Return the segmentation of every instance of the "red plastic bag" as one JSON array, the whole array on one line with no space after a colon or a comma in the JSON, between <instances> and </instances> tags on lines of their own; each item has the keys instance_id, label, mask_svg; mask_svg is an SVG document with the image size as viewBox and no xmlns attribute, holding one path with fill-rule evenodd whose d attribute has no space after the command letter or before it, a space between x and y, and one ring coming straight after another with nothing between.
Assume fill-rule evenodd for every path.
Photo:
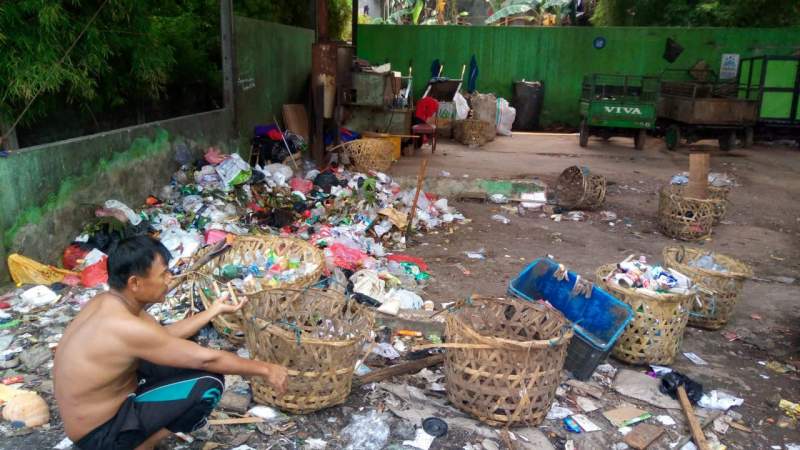
<instances>
[{"instance_id":1,"label":"red plastic bag","mask_svg":"<svg viewBox=\"0 0 800 450\"><path fill-rule=\"evenodd\" d=\"M368 255L358 249L346 246L339 243L335 243L327 249L333 258L334 264L338 267L349 270L356 270L368 256Z\"/></svg>"},{"instance_id":2,"label":"red plastic bag","mask_svg":"<svg viewBox=\"0 0 800 450\"><path fill-rule=\"evenodd\" d=\"M76 244L70 244L65 250L62 257L62 266L66 269L72 271L79 265L78 261L84 259L90 250L86 250L82 249L80 245Z\"/></svg>"},{"instance_id":3,"label":"red plastic bag","mask_svg":"<svg viewBox=\"0 0 800 450\"><path fill-rule=\"evenodd\" d=\"M399 263L405 262L410 263L416 264L422 271L428 271L428 266L422 259L411 256L406 254L394 253L395 254L388 255L387 258L390 261L395 261Z\"/></svg>"},{"instance_id":4,"label":"red plastic bag","mask_svg":"<svg viewBox=\"0 0 800 450\"><path fill-rule=\"evenodd\" d=\"M80 276L81 280L81 284L88 288L92 288L108 281L107 257L103 257L100 261L91 266L88 267L81 272Z\"/></svg>"},{"instance_id":5,"label":"red plastic bag","mask_svg":"<svg viewBox=\"0 0 800 450\"><path fill-rule=\"evenodd\" d=\"M308 180L301 178L296 177L291 179L289 183L292 190L302 192L300 193L306 194L312 190L313 186L313 182L310 180Z\"/></svg>"}]
</instances>

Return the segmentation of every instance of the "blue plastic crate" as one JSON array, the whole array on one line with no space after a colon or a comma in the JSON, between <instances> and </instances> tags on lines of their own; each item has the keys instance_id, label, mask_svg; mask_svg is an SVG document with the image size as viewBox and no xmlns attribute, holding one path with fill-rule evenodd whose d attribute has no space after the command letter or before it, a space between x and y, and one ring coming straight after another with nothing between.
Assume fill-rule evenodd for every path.
<instances>
[{"instance_id":1,"label":"blue plastic crate","mask_svg":"<svg viewBox=\"0 0 800 450\"><path fill-rule=\"evenodd\" d=\"M582 295L574 295L572 291L577 277L573 272L569 272L566 280L558 280L554 275L559 266L556 262L547 258L541 258L534 261L521 272L509 285L509 294L530 301L545 299L572 322L578 339L574 339L569 348L565 367L580 379L587 379L599 363L603 361L633 316L633 311L629 306L597 286L593 287L590 297L586 298Z\"/></svg>"}]
</instances>

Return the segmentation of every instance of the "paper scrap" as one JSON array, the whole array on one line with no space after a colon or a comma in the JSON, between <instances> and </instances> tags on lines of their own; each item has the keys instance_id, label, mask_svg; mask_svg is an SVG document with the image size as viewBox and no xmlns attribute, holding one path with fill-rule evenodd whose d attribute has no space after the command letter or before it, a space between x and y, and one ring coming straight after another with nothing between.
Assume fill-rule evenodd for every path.
<instances>
[{"instance_id":1,"label":"paper scrap","mask_svg":"<svg viewBox=\"0 0 800 450\"><path fill-rule=\"evenodd\" d=\"M576 401L577 405L581 408L582 411L587 412L591 412L599 409L594 402L590 399L586 397L581 396L577 396Z\"/></svg>"},{"instance_id":2,"label":"paper scrap","mask_svg":"<svg viewBox=\"0 0 800 450\"><path fill-rule=\"evenodd\" d=\"M671 416L667 415L660 415L655 417L656 421L665 426L672 426L677 425L675 421Z\"/></svg>"},{"instance_id":3,"label":"paper scrap","mask_svg":"<svg viewBox=\"0 0 800 450\"><path fill-rule=\"evenodd\" d=\"M605 411L603 414L614 426L618 428L631 425L648 419L652 417L652 414L634 407L628 406Z\"/></svg>"},{"instance_id":4,"label":"paper scrap","mask_svg":"<svg viewBox=\"0 0 800 450\"><path fill-rule=\"evenodd\" d=\"M684 352L683 355L692 362L697 365L708 365L708 363L700 357L694 353L692 352Z\"/></svg>"},{"instance_id":5,"label":"paper scrap","mask_svg":"<svg viewBox=\"0 0 800 450\"><path fill-rule=\"evenodd\" d=\"M602 429L595 424L586 416L582 414L577 414L572 416L572 417L584 431L588 432L599 431Z\"/></svg>"}]
</instances>

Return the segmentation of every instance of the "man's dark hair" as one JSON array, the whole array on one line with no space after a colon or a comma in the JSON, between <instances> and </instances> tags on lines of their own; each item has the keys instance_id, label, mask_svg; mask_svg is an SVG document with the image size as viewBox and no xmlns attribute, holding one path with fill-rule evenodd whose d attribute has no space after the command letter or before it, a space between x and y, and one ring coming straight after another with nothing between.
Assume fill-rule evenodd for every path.
<instances>
[{"instance_id":1,"label":"man's dark hair","mask_svg":"<svg viewBox=\"0 0 800 450\"><path fill-rule=\"evenodd\" d=\"M161 255L164 263L168 264L171 257L169 250L158 240L146 235L141 235L121 240L114 251L109 255L108 262L109 284L111 288L122 290L127 286L128 280L131 276L146 276L157 256Z\"/></svg>"}]
</instances>

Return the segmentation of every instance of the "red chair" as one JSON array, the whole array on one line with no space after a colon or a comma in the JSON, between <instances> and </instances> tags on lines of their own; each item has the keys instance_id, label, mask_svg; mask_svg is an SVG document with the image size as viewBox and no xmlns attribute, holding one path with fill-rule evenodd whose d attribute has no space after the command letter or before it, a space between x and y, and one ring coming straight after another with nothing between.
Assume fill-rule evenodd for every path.
<instances>
[{"instance_id":1,"label":"red chair","mask_svg":"<svg viewBox=\"0 0 800 450\"><path fill-rule=\"evenodd\" d=\"M418 123L412 126L412 135L418 136L414 146L419 149L422 145L425 137L429 137L432 148L432 153L435 153L436 145L436 126L429 123L430 119L437 113L439 104L438 101L431 97L423 97L418 103L416 108L415 117L418 121L423 121L426 123Z\"/></svg>"}]
</instances>

